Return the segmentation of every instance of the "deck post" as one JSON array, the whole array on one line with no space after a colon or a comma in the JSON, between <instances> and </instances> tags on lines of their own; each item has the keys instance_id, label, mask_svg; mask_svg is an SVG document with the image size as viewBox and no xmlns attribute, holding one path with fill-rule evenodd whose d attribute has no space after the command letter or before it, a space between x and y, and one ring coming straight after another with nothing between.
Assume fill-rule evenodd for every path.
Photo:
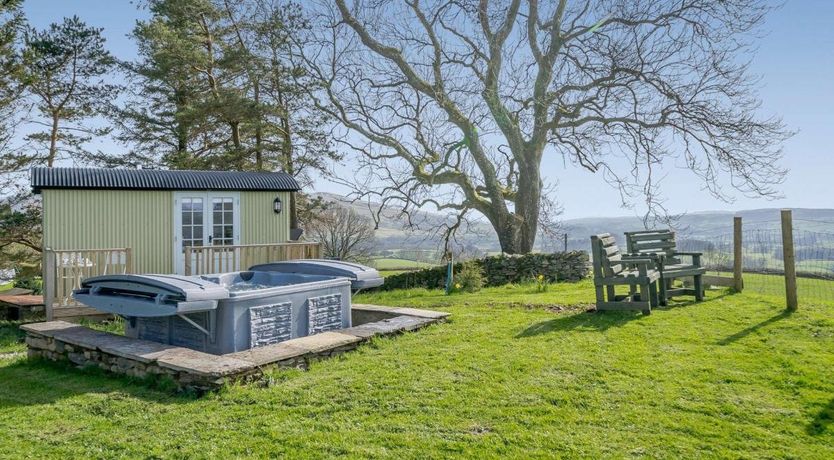
<instances>
[{"instance_id":1,"label":"deck post","mask_svg":"<svg viewBox=\"0 0 834 460\"><path fill-rule=\"evenodd\" d=\"M188 276L192 275L191 259L192 253L190 246L186 246L184 253L184 275Z\"/></svg>"},{"instance_id":2,"label":"deck post","mask_svg":"<svg viewBox=\"0 0 834 460\"><path fill-rule=\"evenodd\" d=\"M742 272L743 268L742 259L742 243L743 245L742 236L742 218L739 216L734 217L734 239L733 237L734 252L733 277L734 281L733 286L736 292L741 292L743 289L743 277Z\"/></svg>"},{"instance_id":3,"label":"deck post","mask_svg":"<svg viewBox=\"0 0 834 460\"><path fill-rule=\"evenodd\" d=\"M783 250L783 257L785 277L786 298L787 308L792 311L796 310L798 306L797 291L797 281L796 274L794 244L792 230L792 211L789 209L781 209L781 226Z\"/></svg>"},{"instance_id":4,"label":"deck post","mask_svg":"<svg viewBox=\"0 0 834 460\"><path fill-rule=\"evenodd\" d=\"M133 266L132 253L132 249L130 248L126 248L125 251L125 260L124 273L129 274L130 274L134 273Z\"/></svg>"},{"instance_id":5,"label":"deck post","mask_svg":"<svg viewBox=\"0 0 834 460\"><path fill-rule=\"evenodd\" d=\"M44 248L43 252L42 273L45 313L48 322L53 320L53 309L55 294L55 284L56 270L55 253L49 248Z\"/></svg>"}]
</instances>

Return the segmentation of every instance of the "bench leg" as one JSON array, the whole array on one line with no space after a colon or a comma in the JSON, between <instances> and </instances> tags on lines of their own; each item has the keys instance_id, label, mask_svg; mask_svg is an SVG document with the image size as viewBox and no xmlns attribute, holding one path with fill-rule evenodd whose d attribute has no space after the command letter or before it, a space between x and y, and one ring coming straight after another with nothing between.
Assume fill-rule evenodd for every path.
<instances>
[{"instance_id":1,"label":"bench leg","mask_svg":"<svg viewBox=\"0 0 834 460\"><path fill-rule=\"evenodd\" d=\"M616 301L616 297L615 286L611 285L607 286L606 285L607 296L607 301L612 302Z\"/></svg>"},{"instance_id":2,"label":"bench leg","mask_svg":"<svg viewBox=\"0 0 834 460\"><path fill-rule=\"evenodd\" d=\"M696 301L704 301L704 292L702 279L702 275L694 275L694 281L695 297Z\"/></svg>"},{"instance_id":3,"label":"bench leg","mask_svg":"<svg viewBox=\"0 0 834 460\"><path fill-rule=\"evenodd\" d=\"M652 307L657 307L660 303L660 299L657 297L659 296L657 283L660 282L662 286L662 279L654 282L650 284L650 303Z\"/></svg>"},{"instance_id":4,"label":"bench leg","mask_svg":"<svg viewBox=\"0 0 834 460\"><path fill-rule=\"evenodd\" d=\"M605 301L604 296L604 290L603 286L595 286L596 300L598 305L604 302Z\"/></svg>"},{"instance_id":5,"label":"bench leg","mask_svg":"<svg viewBox=\"0 0 834 460\"><path fill-rule=\"evenodd\" d=\"M652 300L656 297L656 293L654 290L654 284L642 284L640 287L640 301L648 304L648 308L641 311L643 314L647 315L651 314Z\"/></svg>"},{"instance_id":6,"label":"bench leg","mask_svg":"<svg viewBox=\"0 0 834 460\"><path fill-rule=\"evenodd\" d=\"M659 301L660 305L666 306L668 303L668 289L667 282L664 278L660 278L657 282L659 285Z\"/></svg>"}]
</instances>

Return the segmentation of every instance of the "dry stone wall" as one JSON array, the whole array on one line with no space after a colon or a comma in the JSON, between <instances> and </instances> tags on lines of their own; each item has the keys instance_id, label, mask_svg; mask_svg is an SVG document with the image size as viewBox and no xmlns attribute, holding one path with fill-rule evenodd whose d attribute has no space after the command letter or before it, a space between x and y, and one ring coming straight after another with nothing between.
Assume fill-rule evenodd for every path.
<instances>
[{"instance_id":1,"label":"dry stone wall","mask_svg":"<svg viewBox=\"0 0 834 460\"><path fill-rule=\"evenodd\" d=\"M486 286L499 286L511 283L517 283L529 281L541 275L550 282L563 281L577 281L587 277L589 269L588 264L589 260L587 252L582 251L573 251L554 253L534 253L522 255L508 255L492 256L474 261L482 268ZM431 289L439 289L445 287L446 273L446 266L440 266L386 277L384 285L379 288L384 290L405 289L419 287ZM462 264L458 263L455 267L455 271L460 270Z\"/></svg>"}]
</instances>

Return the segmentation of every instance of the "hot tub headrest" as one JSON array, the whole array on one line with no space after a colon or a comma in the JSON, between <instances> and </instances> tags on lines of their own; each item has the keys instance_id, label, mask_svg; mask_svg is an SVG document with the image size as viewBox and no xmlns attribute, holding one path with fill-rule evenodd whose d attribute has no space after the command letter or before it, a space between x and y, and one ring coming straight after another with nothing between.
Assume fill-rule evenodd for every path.
<instances>
[{"instance_id":1,"label":"hot tub headrest","mask_svg":"<svg viewBox=\"0 0 834 460\"><path fill-rule=\"evenodd\" d=\"M364 265L348 262L323 259L299 259L255 265L249 268L250 271L268 271L290 273L345 277L350 279L352 289L356 290L377 287L383 284L384 280L376 269Z\"/></svg>"}]
</instances>

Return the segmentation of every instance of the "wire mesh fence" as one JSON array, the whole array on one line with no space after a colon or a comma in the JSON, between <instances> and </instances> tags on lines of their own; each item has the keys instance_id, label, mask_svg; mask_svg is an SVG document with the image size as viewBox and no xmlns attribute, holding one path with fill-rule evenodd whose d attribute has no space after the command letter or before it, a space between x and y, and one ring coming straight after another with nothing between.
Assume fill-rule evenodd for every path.
<instances>
[{"instance_id":1,"label":"wire mesh fence","mask_svg":"<svg viewBox=\"0 0 834 460\"><path fill-rule=\"evenodd\" d=\"M785 297L785 271L782 235L778 220L771 222L758 222L750 228L745 228L742 232L742 266L744 291ZM794 228L793 236L797 277L797 291L801 302L834 302L834 232L813 231ZM734 258L733 233L710 236L708 239L691 239L683 238L679 240L679 249L685 251L698 251L703 253L702 264L708 268L708 274L721 276L732 277Z\"/></svg>"}]
</instances>

